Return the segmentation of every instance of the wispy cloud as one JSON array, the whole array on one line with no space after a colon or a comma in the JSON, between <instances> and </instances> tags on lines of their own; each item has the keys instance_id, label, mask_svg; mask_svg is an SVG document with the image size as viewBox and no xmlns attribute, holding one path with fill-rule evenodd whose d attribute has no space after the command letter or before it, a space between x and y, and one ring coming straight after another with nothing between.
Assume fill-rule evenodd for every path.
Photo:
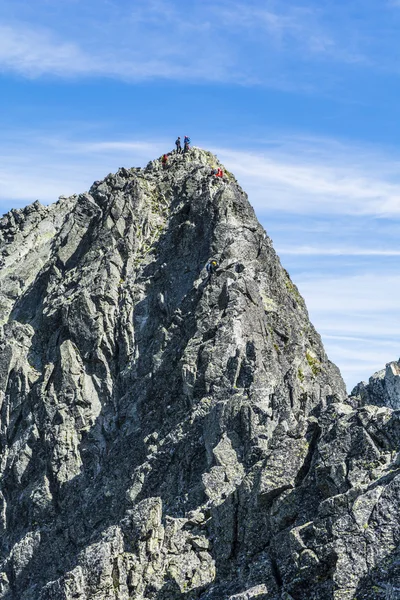
<instances>
[{"instance_id":1,"label":"wispy cloud","mask_svg":"<svg viewBox=\"0 0 400 600\"><path fill-rule=\"evenodd\" d=\"M193 0L189 10L182 10L181 4L162 0L138 0L131 5L108 2L100 4L90 0L82 11L74 12L75 28L68 3L61 3L49 13L47 2L37 2L35 14L26 10L28 17L24 21L23 3L7 11L12 17L0 27L0 70L14 72L31 78L46 75L61 77L110 77L130 81L137 81L156 78L177 80L262 85L283 89L316 90L313 78L297 72L299 65L312 61L363 62L364 56L349 46L339 32L322 21L323 11L310 6L298 7L289 2L283 5L255 0L229 3L225 0ZM284 74L284 66L290 70ZM321 77L318 86L322 85Z\"/></svg>"},{"instance_id":2,"label":"wispy cloud","mask_svg":"<svg viewBox=\"0 0 400 600\"><path fill-rule=\"evenodd\" d=\"M7 211L14 203L25 204L38 199L44 203L54 202L61 194L67 195L85 191L90 187L93 181L106 175L111 170L115 171L122 166L143 166L151 159L161 154L165 147L162 141L151 143L143 141L101 141L97 142L73 140L66 135L57 137L36 132L27 132L19 138L17 134L10 136L4 135L0 147L0 210Z\"/></svg>"},{"instance_id":3,"label":"wispy cloud","mask_svg":"<svg viewBox=\"0 0 400 600\"><path fill-rule=\"evenodd\" d=\"M42 28L36 28L19 24L0 26L0 72L13 72L29 78L36 78L44 75L64 78L97 77L113 78L126 81L142 81L150 79L178 80L195 81L248 83L250 79L245 70L235 69L229 52L224 50L215 40L204 44L188 39L186 44L171 33L169 40L165 33L150 32L138 29L135 35L132 30L126 33L122 31L119 39L105 37L103 44L95 44L93 39L96 31L85 30L86 38L65 39L62 33ZM114 28L120 32L120 27L116 24Z\"/></svg>"},{"instance_id":4,"label":"wispy cloud","mask_svg":"<svg viewBox=\"0 0 400 600\"><path fill-rule=\"evenodd\" d=\"M299 286L304 295L311 295L312 299L309 305L310 310L316 309L321 310L328 315L332 315L339 307L345 307L348 312L363 318L365 314L379 313L385 314L385 311L397 311L400 315L400 304L398 299L400 295L400 275L395 274L389 275L381 275L378 271L366 274L349 276L322 276L319 272L318 277L300 277ZM400 334L400 323L393 323L388 331L391 335L395 328ZM321 302L323 296L325 301Z\"/></svg>"},{"instance_id":5,"label":"wispy cloud","mask_svg":"<svg viewBox=\"0 0 400 600\"><path fill-rule=\"evenodd\" d=\"M259 43L263 42L264 46L269 45L271 49L282 52L296 48L302 50L302 60L312 57L320 59L332 59L342 62L365 62L365 58L361 53L352 51L341 38L340 33L329 27L322 22L323 10L311 4L301 6L288 3L278 5L274 3L262 3L254 2L222 2L218 7L218 14L229 27L246 33ZM267 43L264 35L268 36ZM261 33L263 37L257 37Z\"/></svg>"},{"instance_id":6,"label":"wispy cloud","mask_svg":"<svg viewBox=\"0 0 400 600\"><path fill-rule=\"evenodd\" d=\"M241 152L224 149L217 149L217 153L235 173L252 196L253 201L261 213L270 209L307 214L340 214L377 215L384 216L400 214L400 178L398 174L398 160L364 148L338 146L322 140L302 140L284 141L266 150L260 148L259 152Z\"/></svg>"},{"instance_id":7,"label":"wispy cloud","mask_svg":"<svg viewBox=\"0 0 400 600\"><path fill-rule=\"evenodd\" d=\"M344 276L324 276L318 273L318 277L300 276L296 281L301 293L306 299L311 319L322 336L328 355L340 368L348 384L350 389L361 380L366 380L376 371L384 367L387 362L398 359L400 355L400 306L398 300L400 293L400 275L387 275L376 271L364 275Z\"/></svg>"},{"instance_id":8,"label":"wispy cloud","mask_svg":"<svg viewBox=\"0 0 400 600\"><path fill-rule=\"evenodd\" d=\"M70 43L59 40L46 31L34 30L23 26L15 27L0 25L0 70L10 70L29 77L35 77L46 73L50 73L61 76L67 76L87 73L96 67L89 57L85 55L75 43Z\"/></svg>"},{"instance_id":9,"label":"wispy cloud","mask_svg":"<svg viewBox=\"0 0 400 600\"><path fill-rule=\"evenodd\" d=\"M300 255L309 256L364 256L368 257L377 256L387 257L394 256L400 256L400 249L383 249L363 248L349 247L345 246L333 248L322 246L304 246L280 247L279 252L282 255L292 255L296 256Z\"/></svg>"}]
</instances>

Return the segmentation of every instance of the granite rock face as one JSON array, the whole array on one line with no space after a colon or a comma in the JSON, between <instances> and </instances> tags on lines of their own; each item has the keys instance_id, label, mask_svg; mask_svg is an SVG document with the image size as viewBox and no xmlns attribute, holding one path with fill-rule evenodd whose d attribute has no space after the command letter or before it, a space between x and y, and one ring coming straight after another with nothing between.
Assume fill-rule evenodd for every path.
<instances>
[{"instance_id":1,"label":"granite rock face","mask_svg":"<svg viewBox=\"0 0 400 600\"><path fill-rule=\"evenodd\" d=\"M375 404L381 406L388 406L396 410L400 409L400 359L387 364L385 368L377 372L370 378L368 383L362 382L357 385L352 392L352 395L358 398L359 402L366 404Z\"/></svg>"},{"instance_id":2,"label":"granite rock face","mask_svg":"<svg viewBox=\"0 0 400 600\"><path fill-rule=\"evenodd\" d=\"M0 599L5 600L303 600L399 598L400 578L399 519L400 489L399 464L400 420L392 400L376 402L373 394L348 398L338 369L328 360L299 292L281 265L245 194L229 172L222 182L209 174L218 161L209 152L193 149L185 155L172 154L165 169L157 159L143 169L123 169L94 184L88 193L66 198L47 208L38 204L7 214L0 222L0 475ZM212 256L219 262L217 272L208 278L204 266Z\"/></svg>"}]
</instances>

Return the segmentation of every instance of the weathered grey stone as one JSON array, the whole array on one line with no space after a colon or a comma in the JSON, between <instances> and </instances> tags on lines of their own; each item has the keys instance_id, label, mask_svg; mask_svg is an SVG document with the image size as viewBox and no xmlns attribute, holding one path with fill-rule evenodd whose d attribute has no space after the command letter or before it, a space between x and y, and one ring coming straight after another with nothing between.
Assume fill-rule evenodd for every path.
<instances>
[{"instance_id":1,"label":"weathered grey stone","mask_svg":"<svg viewBox=\"0 0 400 600\"><path fill-rule=\"evenodd\" d=\"M20 211L12 211L0 221L0 541L0 599L9 600L327 600L395 598L399 586L400 422L398 412L398 373L394 367L347 398L339 370L327 359L318 334L310 323L304 301L281 264L238 183L228 171L223 182L210 177L211 167L219 163L212 154L195 148L185 155L171 155L166 169L155 159L144 169L122 169L95 183L87 194L65 198L46 208L37 203ZM204 266L211 256L219 262L217 272L208 279Z\"/></svg>"},{"instance_id":2,"label":"weathered grey stone","mask_svg":"<svg viewBox=\"0 0 400 600\"><path fill-rule=\"evenodd\" d=\"M369 379L369 383L362 382L357 385L352 392L352 396L356 397L361 403L368 404L374 404L388 406L396 410L400 409L400 361L387 363L386 368L377 372Z\"/></svg>"}]
</instances>

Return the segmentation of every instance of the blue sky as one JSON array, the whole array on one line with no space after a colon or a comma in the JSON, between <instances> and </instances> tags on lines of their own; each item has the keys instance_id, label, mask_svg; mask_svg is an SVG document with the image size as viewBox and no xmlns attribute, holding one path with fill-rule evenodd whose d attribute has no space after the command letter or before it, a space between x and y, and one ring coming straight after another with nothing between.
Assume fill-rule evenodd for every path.
<instances>
[{"instance_id":1,"label":"blue sky","mask_svg":"<svg viewBox=\"0 0 400 600\"><path fill-rule=\"evenodd\" d=\"M302 1L153 0L0 0L0 213L38 199L47 204L62 194L84 191L96 180L121 166L140 166L171 148L177 135L189 134L196 145L213 150L241 182L283 261L306 300L312 321L320 332L329 356L340 367L349 388L400 355L400 246L399 242L400 208L400 0L306 0Z\"/></svg>"}]
</instances>

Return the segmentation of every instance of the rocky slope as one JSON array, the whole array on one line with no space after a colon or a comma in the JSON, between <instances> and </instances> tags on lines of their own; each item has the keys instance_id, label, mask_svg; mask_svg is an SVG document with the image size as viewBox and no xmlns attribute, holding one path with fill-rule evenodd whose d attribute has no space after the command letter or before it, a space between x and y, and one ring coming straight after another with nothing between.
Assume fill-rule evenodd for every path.
<instances>
[{"instance_id":1,"label":"rocky slope","mask_svg":"<svg viewBox=\"0 0 400 600\"><path fill-rule=\"evenodd\" d=\"M223 182L210 177L210 167L219 163L211 154L194 148L186 155L172 155L165 170L157 159L143 169L123 169L94 184L88 193L63 199L48 208L36 203L23 210L13 210L0 221L0 454L0 598L6 600L272 600L398 598L400 586L399 512L400 486L398 453L400 426L396 403L360 389L348 400L338 369L327 359L319 336L310 323L303 299L283 268L241 188L229 172ZM219 270L207 281L204 265L211 256L218 260Z\"/></svg>"}]
</instances>

